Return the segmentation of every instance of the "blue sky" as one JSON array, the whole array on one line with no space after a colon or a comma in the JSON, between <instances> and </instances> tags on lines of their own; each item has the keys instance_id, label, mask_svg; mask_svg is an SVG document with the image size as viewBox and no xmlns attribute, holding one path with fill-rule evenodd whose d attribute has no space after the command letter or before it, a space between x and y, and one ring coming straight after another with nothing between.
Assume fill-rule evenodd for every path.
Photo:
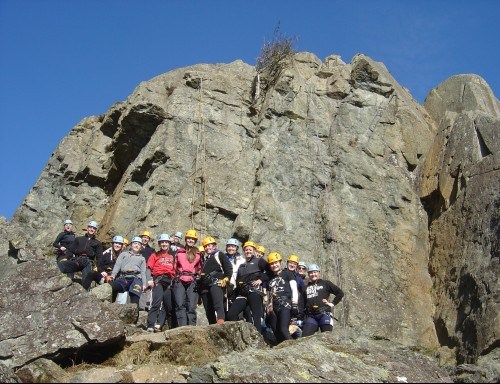
<instances>
[{"instance_id":1,"label":"blue sky","mask_svg":"<svg viewBox=\"0 0 500 384\"><path fill-rule=\"evenodd\" d=\"M466 73L474 73L483 77L498 98L500 94L500 29L497 18L500 13L500 1L492 0L463 1L459 0L442 1L366 0L320 1L308 0L206 1L48 0L0 0L0 127L2 147L0 169L0 215L9 219L37 180L51 155L59 143L82 118L104 113L116 102L125 100L139 83L176 68L202 63L227 63L239 59L254 66L264 41L272 39L277 24L285 36L297 37L296 50L314 53L321 59L331 54L339 54L346 63L357 53L362 53L377 61L383 62L398 82L409 89L415 99L421 104L430 90L451 76Z\"/></svg>"}]
</instances>

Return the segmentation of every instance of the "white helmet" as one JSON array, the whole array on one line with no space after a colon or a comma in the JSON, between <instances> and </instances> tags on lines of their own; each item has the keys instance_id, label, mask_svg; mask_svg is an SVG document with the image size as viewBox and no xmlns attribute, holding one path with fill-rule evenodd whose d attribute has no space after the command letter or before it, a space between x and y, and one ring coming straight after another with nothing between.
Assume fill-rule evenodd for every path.
<instances>
[{"instance_id":1,"label":"white helmet","mask_svg":"<svg viewBox=\"0 0 500 384\"><path fill-rule=\"evenodd\" d=\"M226 245L226 246L229 245L236 245L234 246L239 247L239 242L238 240L234 238L231 238L227 240Z\"/></svg>"},{"instance_id":2,"label":"white helmet","mask_svg":"<svg viewBox=\"0 0 500 384\"><path fill-rule=\"evenodd\" d=\"M158 243L160 243L162 241L169 241L167 242L171 243L171 239L169 235L167 234L160 234L160 236L158 238Z\"/></svg>"},{"instance_id":3,"label":"white helmet","mask_svg":"<svg viewBox=\"0 0 500 384\"><path fill-rule=\"evenodd\" d=\"M124 244L124 240L122 236L117 235L112 238L112 243L119 243Z\"/></svg>"},{"instance_id":4,"label":"white helmet","mask_svg":"<svg viewBox=\"0 0 500 384\"><path fill-rule=\"evenodd\" d=\"M88 227L93 227L97 229L98 227L98 225L96 221L91 221L88 223Z\"/></svg>"},{"instance_id":5,"label":"white helmet","mask_svg":"<svg viewBox=\"0 0 500 384\"><path fill-rule=\"evenodd\" d=\"M68 219L64 221L64 225L69 224L73 224L71 220Z\"/></svg>"}]
</instances>

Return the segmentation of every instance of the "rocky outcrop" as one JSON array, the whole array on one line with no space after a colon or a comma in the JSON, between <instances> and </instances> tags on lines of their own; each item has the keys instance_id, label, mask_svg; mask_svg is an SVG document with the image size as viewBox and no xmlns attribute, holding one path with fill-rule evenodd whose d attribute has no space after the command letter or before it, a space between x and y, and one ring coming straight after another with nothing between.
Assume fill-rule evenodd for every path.
<instances>
[{"instance_id":1,"label":"rocky outcrop","mask_svg":"<svg viewBox=\"0 0 500 384\"><path fill-rule=\"evenodd\" d=\"M104 348L108 345L119 345L125 338L124 325L106 305L95 299L80 286L61 274L52 261L33 261L20 264L16 273L0 280L0 288L2 295L0 302L2 313L0 320L0 359L7 367L18 368L32 361L45 357L61 362L76 355L76 351Z\"/></svg>"},{"instance_id":2,"label":"rocky outcrop","mask_svg":"<svg viewBox=\"0 0 500 384\"><path fill-rule=\"evenodd\" d=\"M56 149L35 186L11 220L41 244L49 245L59 230L60 223L69 216L80 230L92 218L100 223L99 236L104 242L117 233L130 237L147 228L155 234L189 229L193 224L204 235L213 235L223 244L227 238L250 239L284 255L297 254L305 261L320 263L325 274L344 289L347 298L337 314L343 327L355 333L397 340L410 345L437 347L430 294L431 282L427 270L428 245L427 219L415 187L416 168L432 141L435 133L426 113L392 77L384 66L362 55L357 56L347 65L334 55L322 62L314 55L300 52L273 86L254 100L252 90L256 69L239 61L225 65L201 65L175 70L141 84L125 102L114 105L105 115L87 118L78 124Z\"/></svg>"},{"instance_id":3,"label":"rocky outcrop","mask_svg":"<svg viewBox=\"0 0 500 384\"><path fill-rule=\"evenodd\" d=\"M0 250L7 266L0 273L8 279L22 264L37 263L37 270L53 264L50 247L65 218L71 218L80 234L90 219L100 222L98 237L105 242L117 233L130 238L146 229L157 235L195 227L202 235L214 236L222 249L227 238L250 239L285 256L294 253L305 261L321 264L323 276L340 286L347 295L335 311L338 332L344 339L381 340L436 352L446 361L473 362L497 348L498 332L498 214L498 102L482 79L469 75L453 78L431 92L423 108L392 77L384 65L358 54L347 64L334 54L321 61L311 53L297 53L275 82L268 82L256 93L256 69L238 60L230 64L200 65L177 69L140 84L126 101L113 105L105 114L84 119L60 142L35 185L8 223L1 223ZM27 363L28 359L10 364L17 366Z\"/></svg>"},{"instance_id":4,"label":"rocky outcrop","mask_svg":"<svg viewBox=\"0 0 500 384\"><path fill-rule=\"evenodd\" d=\"M438 134L426 158L422 176L421 195L429 213L431 250L429 270L433 281L433 293L436 310L434 320L441 345L455 351L459 362L466 363L475 362L479 356L488 354L499 346L500 322L499 282L500 268L500 223L498 217L500 205L499 183L500 177L500 109L497 101L485 81L476 76L453 76L429 94L424 105L438 125Z\"/></svg>"},{"instance_id":5,"label":"rocky outcrop","mask_svg":"<svg viewBox=\"0 0 500 384\"><path fill-rule=\"evenodd\" d=\"M94 382L96 378L108 382L274 382L452 382L445 369L439 367L433 358L395 343L381 340L341 340L333 333L317 335L284 343L272 349L267 346L251 324L243 322L227 322L222 325L215 325L200 327L184 327L158 334L143 334L128 338L126 348L102 367L82 367L74 371L69 371L55 379L66 382Z\"/></svg>"}]
</instances>

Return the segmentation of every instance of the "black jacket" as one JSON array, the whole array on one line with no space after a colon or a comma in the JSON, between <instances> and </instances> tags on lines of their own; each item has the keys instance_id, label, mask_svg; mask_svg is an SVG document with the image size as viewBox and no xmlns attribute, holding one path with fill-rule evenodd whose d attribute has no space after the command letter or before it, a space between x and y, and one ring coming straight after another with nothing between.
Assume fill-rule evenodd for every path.
<instances>
[{"instance_id":1,"label":"black jacket","mask_svg":"<svg viewBox=\"0 0 500 384\"><path fill-rule=\"evenodd\" d=\"M96 239L95 236L90 236L87 232L84 236L76 237L76 238L69 248L67 255L71 257L74 256L76 257L81 256L86 256L93 260L98 259L102 257L103 249L101 242Z\"/></svg>"},{"instance_id":2,"label":"black jacket","mask_svg":"<svg viewBox=\"0 0 500 384\"><path fill-rule=\"evenodd\" d=\"M206 275L210 275L221 280L224 276L231 280L233 268L231 263L225 254L221 251L215 250L205 259L201 272L201 273ZM217 253L220 264L217 261L216 257Z\"/></svg>"},{"instance_id":3,"label":"black jacket","mask_svg":"<svg viewBox=\"0 0 500 384\"><path fill-rule=\"evenodd\" d=\"M75 233L73 231L67 232L68 231L64 231L60 233L59 233L54 242L53 245L57 250L57 254L61 256L65 252L61 251L61 247L66 247L64 248L69 249L76 237Z\"/></svg>"},{"instance_id":4,"label":"black jacket","mask_svg":"<svg viewBox=\"0 0 500 384\"><path fill-rule=\"evenodd\" d=\"M141 255L145 258L146 262L146 264L149 258L155 251L155 249L148 244L140 251Z\"/></svg>"}]
</instances>

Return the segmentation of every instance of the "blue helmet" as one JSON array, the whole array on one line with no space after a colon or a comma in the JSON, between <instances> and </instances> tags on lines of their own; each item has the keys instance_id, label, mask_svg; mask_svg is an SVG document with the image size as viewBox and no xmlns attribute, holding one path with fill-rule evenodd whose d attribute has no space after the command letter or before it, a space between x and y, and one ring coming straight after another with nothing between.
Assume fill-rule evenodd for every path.
<instances>
[{"instance_id":1,"label":"blue helmet","mask_svg":"<svg viewBox=\"0 0 500 384\"><path fill-rule=\"evenodd\" d=\"M88 227L93 227L97 229L98 227L98 225L96 221L91 221L88 223Z\"/></svg>"},{"instance_id":2,"label":"blue helmet","mask_svg":"<svg viewBox=\"0 0 500 384\"><path fill-rule=\"evenodd\" d=\"M229 245L236 245L234 246L239 247L239 242L238 240L234 238L231 238L227 240L226 245L226 246Z\"/></svg>"},{"instance_id":3,"label":"blue helmet","mask_svg":"<svg viewBox=\"0 0 500 384\"><path fill-rule=\"evenodd\" d=\"M182 239L183 237L183 233L181 232L176 232L174 236L180 238L178 239Z\"/></svg>"},{"instance_id":4,"label":"blue helmet","mask_svg":"<svg viewBox=\"0 0 500 384\"><path fill-rule=\"evenodd\" d=\"M160 236L158 238L158 243L160 243L162 241L169 241L167 242L171 243L171 237L167 234L160 234Z\"/></svg>"},{"instance_id":5,"label":"blue helmet","mask_svg":"<svg viewBox=\"0 0 500 384\"><path fill-rule=\"evenodd\" d=\"M131 243L137 242L142 244L142 240L141 237L136 236L132 239Z\"/></svg>"},{"instance_id":6,"label":"blue helmet","mask_svg":"<svg viewBox=\"0 0 500 384\"><path fill-rule=\"evenodd\" d=\"M307 265L304 261L300 261L298 264L298 266L303 267L305 267L307 270L308 266Z\"/></svg>"},{"instance_id":7,"label":"blue helmet","mask_svg":"<svg viewBox=\"0 0 500 384\"><path fill-rule=\"evenodd\" d=\"M121 236L117 235L112 238L112 243L119 243L124 244L124 238Z\"/></svg>"},{"instance_id":8,"label":"blue helmet","mask_svg":"<svg viewBox=\"0 0 500 384\"><path fill-rule=\"evenodd\" d=\"M320 272L320 267L316 264L311 264L308 268L308 272L316 271Z\"/></svg>"}]
</instances>

